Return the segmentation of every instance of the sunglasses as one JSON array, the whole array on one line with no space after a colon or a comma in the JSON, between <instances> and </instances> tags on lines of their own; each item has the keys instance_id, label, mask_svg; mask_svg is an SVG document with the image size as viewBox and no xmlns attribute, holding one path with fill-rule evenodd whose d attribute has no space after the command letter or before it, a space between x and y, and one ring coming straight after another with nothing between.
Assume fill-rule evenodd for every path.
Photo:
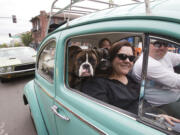
<instances>
[{"instance_id":1,"label":"sunglasses","mask_svg":"<svg viewBox=\"0 0 180 135\"><path fill-rule=\"evenodd\" d=\"M163 46L164 47L169 47L167 43L154 43L153 46L157 48L159 48Z\"/></svg>"},{"instance_id":2,"label":"sunglasses","mask_svg":"<svg viewBox=\"0 0 180 135\"><path fill-rule=\"evenodd\" d=\"M135 60L136 57L132 55L129 56L125 54L116 54L117 57L121 60L126 60L128 58L130 62L136 61Z\"/></svg>"}]
</instances>

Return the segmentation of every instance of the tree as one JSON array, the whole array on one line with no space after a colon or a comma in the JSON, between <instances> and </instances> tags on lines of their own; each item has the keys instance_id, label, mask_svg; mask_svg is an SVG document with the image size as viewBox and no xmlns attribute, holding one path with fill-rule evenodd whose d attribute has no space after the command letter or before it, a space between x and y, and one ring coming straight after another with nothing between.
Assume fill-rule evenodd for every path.
<instances>
[{"instance_id":1,"label":"tree","mask_svg":"<svg viewBox=\"0 0 180 135\"><path fill-rule=\"evenodd\" d=\"M4 43L0 45L0 48L7 48L9 46L5 43Z\"/></svg>"},{"instance_id":2,"label":"tree","mask_svg":"<svg viewBox=\"0 0 180 135\"><path fill-rule=\"evenodd\" d=\"M32 35L32 33L30 32L26 32L28 33L25 33L21 35L21 39L22 41L25 46L29 46L29 45L32 41L33 40Z\"/></svg>"},{"instance_id":3,"label":"tree","mask_svg":"<svg viewBox=\"0 0 180 135\"><path fill-rule=\"evenodd\" d=\"M22 45L18 42L15 42L14 45L14 47L18 47Z\"/></svg>"}]
</instances>

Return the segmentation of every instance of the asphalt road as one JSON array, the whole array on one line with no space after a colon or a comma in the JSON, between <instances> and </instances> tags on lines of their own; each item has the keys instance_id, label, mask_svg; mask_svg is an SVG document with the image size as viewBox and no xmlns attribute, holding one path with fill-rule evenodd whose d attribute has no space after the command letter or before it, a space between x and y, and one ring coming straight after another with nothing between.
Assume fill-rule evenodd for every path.
<instances>
[{"instance_id":1,"label":"asphalt road","mask_svg":"<svg viewBox=\"0 0 180 135\"><path fill-rule=\"evenodd\" d=\"M0 81L0 135L37 135L31 119L28 106L26 106L24 105L22 96L23 94L23 88L26 83L30 80L33 79L33 76L27 76L29 77L18 78L2 83Z\"/></svg>"}]
</instances>

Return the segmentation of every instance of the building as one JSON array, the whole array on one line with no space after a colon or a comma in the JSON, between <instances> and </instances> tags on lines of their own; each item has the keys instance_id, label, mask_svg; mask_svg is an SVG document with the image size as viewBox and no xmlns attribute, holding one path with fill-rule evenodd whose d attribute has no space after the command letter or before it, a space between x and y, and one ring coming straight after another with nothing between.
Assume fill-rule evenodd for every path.
<instances>
[{"instance_id":1,"label":"building","mask_svg":"<svg viewBox=\"0 0 180 135\"><path fill-rule=\"evenodd\" d=\"M32 23L32 34L33 40L32 45L33 43L34 48L37 48L40 43L45 36L46 36L46 32L49 19L50 13L46 13L45 11L40 11L40 15L34 17L30 20ZM66 17L64 13L60 14L52 18L50 24L59 24L63 22L67 17L67 14ZM72 20L76 18L81 17L77 15L72 14L74 15L71 14L70 16L70 20Z\"/></svg>"}]
</instances>

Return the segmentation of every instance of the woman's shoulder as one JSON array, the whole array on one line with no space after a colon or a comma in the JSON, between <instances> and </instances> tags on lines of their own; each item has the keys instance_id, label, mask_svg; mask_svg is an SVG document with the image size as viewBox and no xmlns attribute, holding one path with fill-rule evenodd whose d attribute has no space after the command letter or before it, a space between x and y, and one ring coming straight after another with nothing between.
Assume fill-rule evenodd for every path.
<instances>
[{"instance_id":1,"label":"woman's shoulder","mask_svg":"<svg viewBox=\"0 0 180 135\"><path fill-rule=\"evenodd\" d=\"M128 81L128 85L131 86L135 86L140 87L140 83L142 83L131 74L129 74L127 75Z\"/></svg>"},{"instance_id":2,"label":"woman's shoulder","mask_svg":"<svg viewBox=\"0 0 180 135\"><path fill-rule=\"evenodd\" d=\"M127 75L128 81L128 86L126 86L130 89L135 90L139 93L140 89L140 82L135 78L130 75Z\"/></svg>"}]
</instances>

